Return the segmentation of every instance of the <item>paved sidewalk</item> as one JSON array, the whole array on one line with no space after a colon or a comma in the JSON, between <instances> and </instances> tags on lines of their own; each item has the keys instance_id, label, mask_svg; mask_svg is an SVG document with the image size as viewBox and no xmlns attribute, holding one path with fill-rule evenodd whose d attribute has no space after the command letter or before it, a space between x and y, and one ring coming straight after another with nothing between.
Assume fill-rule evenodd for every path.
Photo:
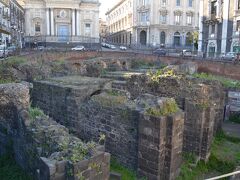
<instances>
[{"instance_id":1,"label":"paved sidewalk","mask_svg":"<svg viewBox=\"0 0 240 180\"><path fill-rule=\"evenodd\" d=\"M223 124L223 129L226 134L240 138L240 124L234 123L229 121L225 121Z\"/></svg>"}]
</instances>

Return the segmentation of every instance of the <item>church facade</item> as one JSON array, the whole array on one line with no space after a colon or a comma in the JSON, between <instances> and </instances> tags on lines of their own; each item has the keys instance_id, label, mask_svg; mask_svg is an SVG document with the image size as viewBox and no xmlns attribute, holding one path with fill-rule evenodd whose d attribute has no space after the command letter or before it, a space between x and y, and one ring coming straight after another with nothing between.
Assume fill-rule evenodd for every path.
<instances>
[{"instance_id":1,"label":"church facade","mask_svg":"<svg viewBox=\"0 0 240 180\"><path fill-rule=\"evenodd\" d=\"M99 0L35 0L26 0L24 5L25 13L25 42L30 44L31 43L71 43L95 43L99 42L99 7L100 5Z\"/></svg>"}]
</instances>

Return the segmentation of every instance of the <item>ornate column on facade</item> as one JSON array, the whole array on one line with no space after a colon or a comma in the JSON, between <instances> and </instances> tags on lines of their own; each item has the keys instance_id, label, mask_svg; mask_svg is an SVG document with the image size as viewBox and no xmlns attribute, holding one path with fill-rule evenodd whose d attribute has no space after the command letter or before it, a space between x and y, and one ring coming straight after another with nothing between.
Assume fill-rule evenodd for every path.
<instances>
[{"instance_id":1,"label":"ornate column on facade","mask_svg":"<svg viewBox=\"0 0 240 180\"><path fill-rule=\"evenodd\" d=\"M221 49L221 53L226 53L227 43L227 37L228 27L228 23L229 17L228 19L229 13L229 4L230 4L229 0L225 0L224 2L223 11L223 17L222 32L222 38Z\"/></svg>"},{"instance_id":2,"label":"ornate column on facade","mask_svg":"<svg viewBox=\"0 0 240 180\"><path fill-rule=\"evenodd\" d=\"M76 26L75 23L76 25L75 19L76 21L75 16L75 9L72 9L72 36L75 36L76 34L75 29L76 31Z\"/></svg>"},{"instance_id":3,"label":"ornate column on facade","mask_svg":"<svg viewBox=\"0 0 240 180\"><path fill-rule=\"evenodd\" d=\"M47 32L47 36L51 35L50 34L50 26L49 23L50 25L49 21L50 17L49 14L49 10L47 7L46 12L46 24Z\"/></svg>"},{"instance_id":4,"label":"ornate column on facade","mask_svg":"<svg viewBox=\"0 0 240 180\"><path fill-rule=\"evenodd\" d=\"M80 24L80 12L81 11L77 10L77 16L76 20L77 18L76 23L76 25L77 29L76 27L77 31L77 36L80 36L80 27L81 29Z\"/></svg>"},{"instance_id":5,"label":"ornate column on facade","mask_svg":"<svg viewBox=\"0 0 240 180\"><path fill-rule=\"evenodd\" d=\"M55 34L54 20L54 15L52 7L50 10L51 16L51 35L54 36Z\"/></svg>"}]
</instances>

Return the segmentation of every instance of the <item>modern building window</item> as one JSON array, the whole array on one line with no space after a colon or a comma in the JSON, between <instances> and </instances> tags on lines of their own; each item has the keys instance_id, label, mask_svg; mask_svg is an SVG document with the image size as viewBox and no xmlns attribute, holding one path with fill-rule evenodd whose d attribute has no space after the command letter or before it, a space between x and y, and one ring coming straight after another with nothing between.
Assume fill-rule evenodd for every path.
<instances>
[{"instance_id":1,"label":"modern building window","mask_svg":"<svg viewBox=\"0 0 240 180\"><path fill-rule=\"evenodd\" d=\"M193 7L193 0L188 0L188 5L189 7Z\"/></svg>"},{"instance_id":2,"label":"modern building window","mask_svg":"<svg viewBox=\"0 0 240 180\"><path fill-rule=\"evenodd\" d=\"M180 6L181 3L180 0L176 0L176 6Z\"/></svg>"}]
</instances>

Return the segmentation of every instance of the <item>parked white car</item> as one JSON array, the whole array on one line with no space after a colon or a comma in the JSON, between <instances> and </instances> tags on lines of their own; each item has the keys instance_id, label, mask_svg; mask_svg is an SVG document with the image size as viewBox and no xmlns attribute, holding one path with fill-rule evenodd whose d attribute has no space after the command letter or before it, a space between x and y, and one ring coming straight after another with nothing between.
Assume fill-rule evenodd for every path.
<instances>
[{"instance_id":1,"label":"parked white car","mask_svg":"<svg viewBox=\"0 0 240 180\"><path fill-rule=\"evenodd\" d=\"M110 45L110 49L116 49L116 46L112 45Z\"/></svg>"},{"instance_id":2,"label":"parked white car","mask_svg":"<svg viewBox=\"0 0 240 180\"><path fill-rule=\"evenodd\" d=\"M78 46L74 47L70 50L75 51L84 51L85 49L85 47L83 46Z\"/></svg>"},{"instance_id":3,"label":"parked white car","mask_svg":"<svg viewBox=\"0 0 240 180\"><path fill-rule=\"evenodd\" d=\"M123 46L120 46L120 50L127 50L127 47Z\"/></svg>"},{"instance_id":4,"label":"parked white car","mask_svg":"<svg viewBox=\"0 0 240 180\"><path fill-rule=\"evenodd\" d=\"M233 52L229 52L227 53L222 55L221 58L221 59L228 60L234 60L236 58L237 54L238 53Z\"/></svg>"}]
</instances>

